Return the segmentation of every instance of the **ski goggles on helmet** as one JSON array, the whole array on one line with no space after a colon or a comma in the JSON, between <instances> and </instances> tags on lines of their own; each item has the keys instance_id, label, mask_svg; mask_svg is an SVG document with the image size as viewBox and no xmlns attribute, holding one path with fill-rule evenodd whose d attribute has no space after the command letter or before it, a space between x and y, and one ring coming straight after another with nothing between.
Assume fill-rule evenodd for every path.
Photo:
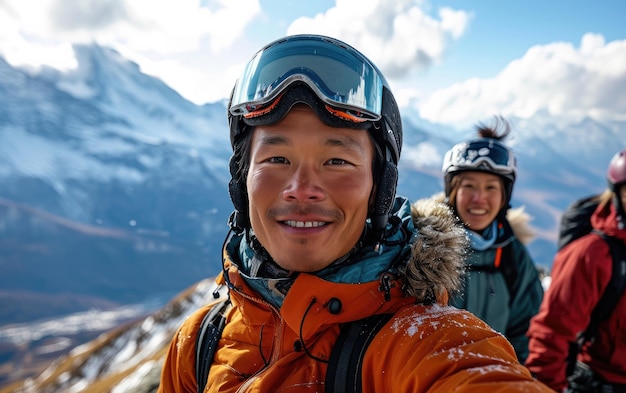
<instances>
[{"instance_id":1,"label":"ski goggles on helmet","mask_svg":"<svg viewBox=\"0 0 626 393\"><path fill-rule=\"evenodd\" d=\"M354 122L376 121L381 119L383 88L387 83L377 68L355 49L343 43L327 37L312 35L297 35L273 42L258 52L247 64L242 75L237 81L232 94L229 111L232 116L242 116L247 119L261 116L269 112L279 103L281 95L296 82L304 82L325 105L328 111L341 118Z\"/></svg>"},{"instance_id":2,"label":"ski goggles on helmet","mask_svg":"<svg viewBox=\"0 0 626 393\"><path fill-rule=\"evenodd\" d=\"M484 138L461 143L454 146L446 153L443 163L443 172L448 173L467 170L475 170L491 172L495 174L504 175L515 175L516 169L516 159L512 151L501 143L494 139Z\"/></svg>"}]
</instances>

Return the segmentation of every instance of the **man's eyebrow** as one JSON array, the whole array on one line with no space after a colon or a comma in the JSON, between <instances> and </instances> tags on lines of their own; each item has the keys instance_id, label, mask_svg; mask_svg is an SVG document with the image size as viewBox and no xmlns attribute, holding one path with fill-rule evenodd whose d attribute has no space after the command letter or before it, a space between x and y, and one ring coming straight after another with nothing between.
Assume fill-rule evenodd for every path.
<instances>
[{"instance_id":1,"label":"man's eyebrow","mask_svg":"<svg viewBox=\"0 0 626 393\"><path fill-rule=\"evenodd\" d=\"M362 149L362 146L357 139L349 137L341 137L333 136L327 138L322 142L325 146L334 147L341 147L351 149ZM290 144L290 138L280 135L263 135L258 140L258 144L263 146L288 145Z\"/></svg>"},{"instance_id":2,"label":"man's eyebrow","mask_svg":"<svg viewBox=\"0 0 626 393\"><path fill-rule=\"evenodd\" d=\"M342 147L351 148L362 149L362 145L355 139L350 137L330 137L324 140L324 144L328 146L337 147Z\"/></svg>"},{"instance_id":3,"label":"man's eyebrow","mask_svg":"<svg viewBox=\"0 0 626 393\"><path fill-rule=\"evenodd\" d=\"M265 136L261 136L258 140L259 145L266 145L270 146L275 145L285 145L289 143L287 138L283 136L277 135L263 135Z\"/></svg>"}]
</instances>

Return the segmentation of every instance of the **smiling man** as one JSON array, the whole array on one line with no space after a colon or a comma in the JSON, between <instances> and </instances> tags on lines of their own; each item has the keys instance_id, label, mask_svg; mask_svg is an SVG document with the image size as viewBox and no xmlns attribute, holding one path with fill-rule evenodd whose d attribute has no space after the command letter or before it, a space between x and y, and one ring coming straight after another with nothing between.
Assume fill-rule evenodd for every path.
<instances>
[{"instance_id":1,"label":"smiling man","mask_svg":"<svg viewBox=\"0 0 626 393\"><path fill-rule=\"evenodd\" d=\"M251 202L249 207L251 224L257 238L279 266L289 271L313 272L325 268L329 261L334 261L347 254L362 235L373 185L372 171L374 156L372 143L367 132L356 132L352 129L332 127L324 124L310 107L300 104L293 109L277 124L257 126L253 133L247 187Z\"/></svg>"},{"instance_id":2,"label":"smiling man","mask_svg":"<svg viewBox=\"0 0 626 393\"><path fill-rule=\"evenodd\" d=\"M410 205L406 199L395 195L402 138L401 116L389 87L379 70L365 57L350 46L329 37L302 35L286 37L270 44L254 55L235 85L228 110L232 146L230 194L235 208L223 253L223 271L216 281L228 287L228 299L204 306L185 321L173 338L163 369L159 392L442 392L551 392L519 363L509 342L472 314L447 306L448 293L459 290L466 240L463 230L445 204ZM213 324L205 340L201 334L206 314ZM224 310L222 319L212 317L213 310Z\"/></svg>"}]
</instances>

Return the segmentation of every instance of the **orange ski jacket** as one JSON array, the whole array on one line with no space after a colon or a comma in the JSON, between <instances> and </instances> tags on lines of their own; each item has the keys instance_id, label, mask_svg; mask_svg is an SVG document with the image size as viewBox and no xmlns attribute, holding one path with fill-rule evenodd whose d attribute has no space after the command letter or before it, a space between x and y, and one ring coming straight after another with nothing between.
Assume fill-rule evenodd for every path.
<instances>
[{"instance_id":1,"label":"orange ski jacket","mask_svg":"<svg viewBox=\"0 0 626 393\"><path fill-rule=\"evenodd\" d=\"M388 287L377 281L343 283L327 280L312 274L300 273L287 292L280 308L271 304L250 287L232 257L225 252L225 273L217 278L219 284L229 283L232 308L227 315L226 324L211 366L205 392L325 392L324 383L330 355L343 323L376 314L393 314L368 347L363 363L362 384L364 393L399 392L552 392L548 387L533 379L527 369L517 361L513 348L505 338L469 312L447 306L448 290L454 290L460 279L449 276L460 273L466 240L462 228L457 227L446 206L438 205L425 210L431 215L421 218L419 208L413 207L413 218L421 235L411 245L412 253L404 274L394 278ZM181 326L173 339L164 365L159 393L196 393L195 369L196 338L201 321L211 304L193 313ZM423 289L429 289L436 294L434 301L427 301Z\"/></svg>"}]
</instances>

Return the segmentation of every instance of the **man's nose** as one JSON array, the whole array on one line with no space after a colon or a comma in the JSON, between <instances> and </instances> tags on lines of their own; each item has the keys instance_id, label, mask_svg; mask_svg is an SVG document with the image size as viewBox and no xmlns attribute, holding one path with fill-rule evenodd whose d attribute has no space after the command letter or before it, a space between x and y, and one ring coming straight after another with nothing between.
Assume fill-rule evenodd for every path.
<instances>
[{"instance_id":1,"label":"man's nose","mask_svg":"<svg viewBox=\"0 0 626 393\"><path fill-rule=\"evenodd\" d=\"M300 165L297 169L292 172L291 177L287 184L283 193L284 198L288 200L306 201L309 200L319 200L323 199L324 193L319 172L316 169L309 165Z\"/></svg>"}]
</instances>

